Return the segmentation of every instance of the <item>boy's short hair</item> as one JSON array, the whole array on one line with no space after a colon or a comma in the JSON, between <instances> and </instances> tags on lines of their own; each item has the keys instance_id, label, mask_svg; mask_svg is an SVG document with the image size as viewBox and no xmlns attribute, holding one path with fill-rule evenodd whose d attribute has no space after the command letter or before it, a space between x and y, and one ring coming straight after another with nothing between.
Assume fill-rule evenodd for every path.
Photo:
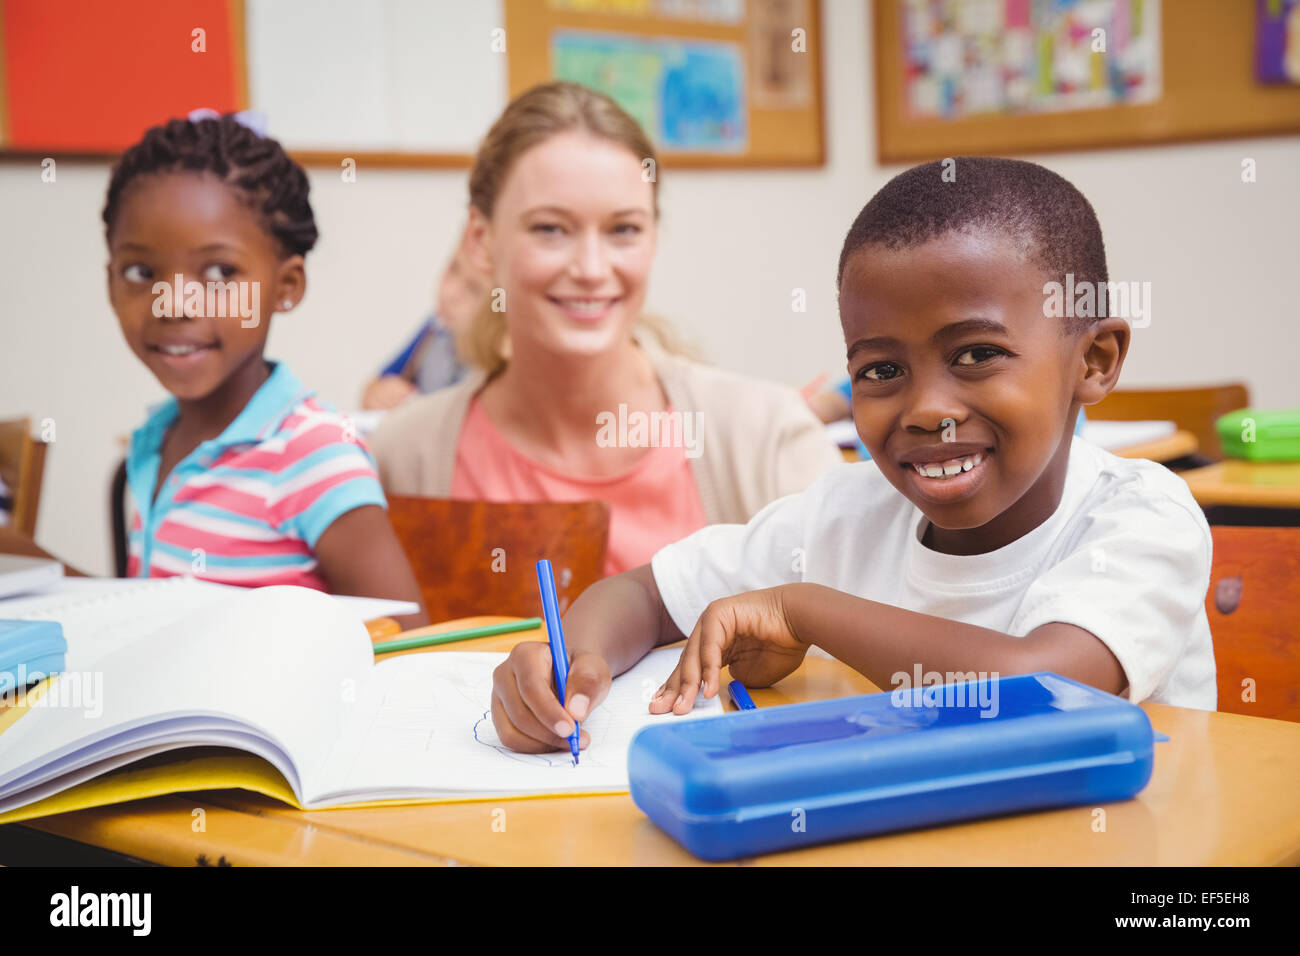
<instances>
[{"instance_id":1,"label":"boy's short hair","mask_svg":"<svg viewBox=\"0 0 1300 956\"><path fill-rule=\"evenodd\" d=\"M1066 273L1072 273L1076 285L1082 282L1104 283L1109 280L1100 224L1090 203L1069 181L1040 165L1026 161L988 157L959 157L915 166L892 178L862 209L846 236L839 260L836 285L839 289L849 257L865 247L875 245L890 249L912 248L952 232L982 228L996 231L1019 245L1028 259L1038 265L1055 281L1064 282ZM1097 321L1091 317L1067 320L1067 331L1077 331Z\"/></svg>"}]
</instances>

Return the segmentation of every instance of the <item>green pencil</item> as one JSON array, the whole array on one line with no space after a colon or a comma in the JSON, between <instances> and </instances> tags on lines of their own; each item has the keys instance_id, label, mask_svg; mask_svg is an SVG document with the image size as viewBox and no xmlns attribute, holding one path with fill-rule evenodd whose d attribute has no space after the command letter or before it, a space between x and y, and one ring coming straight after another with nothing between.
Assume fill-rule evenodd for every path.
<instances>
[{"instance_id":1,"label":"green pencil","mask_svg":"<svg viewBox=\"0 0 1300 956\"><path fill-rule=\"evenodd\" d=\"M376 655L419 647L435 645L538 628L542 626L541 618L534 617L513 622L421 636L397 639L373 644L373 650Z\"/></svg>"}]
</instances>

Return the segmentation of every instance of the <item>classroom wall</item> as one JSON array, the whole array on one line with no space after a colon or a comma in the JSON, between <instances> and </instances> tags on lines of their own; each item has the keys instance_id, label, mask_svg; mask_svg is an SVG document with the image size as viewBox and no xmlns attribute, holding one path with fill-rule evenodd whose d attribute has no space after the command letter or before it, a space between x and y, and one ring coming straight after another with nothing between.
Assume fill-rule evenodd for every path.
<instances>
[{"instance_id":1,"label":"classroom wall","mask_svg":"<svg viewBox=\"0 0 1300 956\"><path fill-rule=\"evenodd\" d=\"M1136 331L1123 381L1130 388L1243 379L1260 406L1300 406L1295 368L1297 307L1293 284L1300 206L1300 137L1287 137L1032 157L1068 177L1094 202L1106 235L1112 278L1152 282L1152 324ZM650 302L717 364L798 385L844 364L834 302L834 271L841 239L859 208L898 168L875 163L869 7L853 0L830 0L824 5L828 144L828 164L812 171L661 172L663 225ZM109 166L59 162L56 183L41 183L39 164L5 162L0 174L0 418L23 414L55 422L38 529L40 544L90 573L111 571L107 486L125 437L163 393L123 345L106 298L100 214ZM342 409L354 408L365 379L411 334L431 304L434 282L463 219L465 172L366 169L363 165L355 183L345 184L329 169L311 169L313 200L323 238L309 259L309 291L297 312L276 322L269 349ZM1258 182L1242 185L1239 168L1244 157L1256 159ZM806 289L808 312L790 311L794 288Z\"/></svg>"}]
</instances>

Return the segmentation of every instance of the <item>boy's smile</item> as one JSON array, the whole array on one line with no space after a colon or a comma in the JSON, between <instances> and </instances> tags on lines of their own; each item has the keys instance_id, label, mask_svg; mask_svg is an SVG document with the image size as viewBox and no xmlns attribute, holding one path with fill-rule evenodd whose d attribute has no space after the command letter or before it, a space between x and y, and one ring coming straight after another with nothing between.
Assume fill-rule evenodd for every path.
<instances>
[{"instance_id":1,"label":"boy's smile","mask_svg":"<svg viewBox=\"0 0 1300 956\"><path fill-rule=\"evenodd\" d=\"M1087 370L1086 353L1095 332L1067 335L1061 319L1045 317L1043 285L1050 277L1009 238L987 229L946 234L920 245L905 248L863 247L847 261L840 289L840 310L853 389L853 410L858 432L885 477L931 519L925 542L934 549L956 554L984 553L1002 547L1041 524L1056 509L1063 488L1074 421L1083 397L1078 391Z\"/></svg>"}]
</instances>

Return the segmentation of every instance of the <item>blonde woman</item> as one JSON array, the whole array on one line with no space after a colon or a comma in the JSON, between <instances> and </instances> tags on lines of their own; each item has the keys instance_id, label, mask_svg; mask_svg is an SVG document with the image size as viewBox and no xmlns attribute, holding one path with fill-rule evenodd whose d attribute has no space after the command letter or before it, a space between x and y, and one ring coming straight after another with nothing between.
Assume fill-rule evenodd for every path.
<instances>
[{"instance_id":1,"label":"blonde woman","mask_svg":"<svg viewBox=\"0 0 1300 956\"><path fill-rule=\"evenodd\" d=\"M389 415L371 442L384 485L390 493L500 501L605 500L612 510L606 574L645 565L658 549L711 523L742 522L777 497L801 490L841 457L795 390L715 369L670 353L646 333L642 310L657 243L657 180L654 149L637 123L610 99L576 84L554 83L532 88L510 103L484 139L471 172L467 255L492 278L493 294L475 320L469 338L479 372L450 388L411 400Z\"/></svg>"}]
</instances>

